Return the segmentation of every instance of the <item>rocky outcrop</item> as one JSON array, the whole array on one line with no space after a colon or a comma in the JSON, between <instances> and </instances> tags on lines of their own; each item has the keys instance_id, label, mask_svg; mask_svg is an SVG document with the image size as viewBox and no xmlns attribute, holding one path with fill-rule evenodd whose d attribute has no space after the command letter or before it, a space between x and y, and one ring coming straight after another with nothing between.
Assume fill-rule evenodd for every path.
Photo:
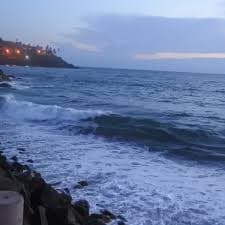
<instances>
[{"instance_id":1,"label":"rocky outcrop","mask_svg":"<svg viewBox=\"0 0 225 225\"><path fill-rule=\"evenodd\" d=\"M12 158L13 162L11 163L7 161L6 157L0 154L0 190L16 191L23 195L25 204L24 209L24 225L94 225L103 225L115 219L119 219L118 224L124 224L121 220L119 216L117 217L110 212L105 210L98 214L90 214L90 204L85 200L80 200L72 204L72 198L66 193L56 191L51 185L47 184L40 174L32 170L28 166L18 163L16 156Z\"/></svg>"},{"instance_id":2,"label":"rocky outcrop","mask_svg":"<svg viewBox=\"0 0 225 225\"><path fill-rule=\"evenodd\" d=\"M10 81L10 77L3 73L3 72L0 68L0 82Z\"/></svg>"}]
</instances>

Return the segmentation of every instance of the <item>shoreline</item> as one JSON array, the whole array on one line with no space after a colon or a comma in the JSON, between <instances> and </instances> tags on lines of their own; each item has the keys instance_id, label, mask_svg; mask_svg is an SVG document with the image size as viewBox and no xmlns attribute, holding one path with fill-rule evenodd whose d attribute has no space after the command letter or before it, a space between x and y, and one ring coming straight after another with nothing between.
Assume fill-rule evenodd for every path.
<instances>
[{"instance_id":1,"label":"shoreline","mask_svg":"<svg viewBox=\"0 0 225 225\"><path fill-rule=\"evenodd\" d=\"M90 205L88 201L84 200L80 200L73 202L71 197L67 191L57 191L52 185L47 183L42 177L41 174L33 170L28 166L18 162L17 156L13 156L10 160L4 156L4 152L0 150L0 191L12 191L20 193L24 199L24 220L23 225L104 225L113 222L115 223L112 224L125 225L126 219L120 215L116 216L109 211L105 209L98 213L94 213L90 214ZM5 74L0 68L0 87L8 87L12 77ZM81 181L76 184L77 188L82 188L89 184L85 181ZM28 160L28 162L33 163L33 160Z\"/></svg>"},{"instance_id":2,"label":"shoreline","mask_svg":"<svg viewBox=\"0 0 225 225\"><path fill-rule=\"evenodd\" d=\"M94 213L90 214L90 206L87 200L79 200L73 203L71 196L65 192L60 192L56 190L42 178L41 174L29 168L29 166L20 164L15 156L11 158L12 162L11 162L3 155L3 151L0 151L0 191L14 191L20 193L24 198L24 220L23 225L104 225L113 221L113 224L125 225L126 220L121 216L116 216L107 210L103 210L99 213Z\"/></svg>"}]
</instances>

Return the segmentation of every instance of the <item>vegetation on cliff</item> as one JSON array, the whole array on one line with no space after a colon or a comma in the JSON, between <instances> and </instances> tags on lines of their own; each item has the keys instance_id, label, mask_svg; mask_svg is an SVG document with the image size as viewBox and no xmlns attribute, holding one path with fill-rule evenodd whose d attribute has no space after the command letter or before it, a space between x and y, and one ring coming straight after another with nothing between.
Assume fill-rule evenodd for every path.
<instances>
[{"instance_id":1,"label":"vegetation on cliff","mask_svg":"<svg viewBox=\"0 0 225 225\"><path fill-rule=\"evenodd\" d=\"M56 50L48 46L47 45L45 49L41 46L33 46L29 44L24 44L20 42L17 42L5 41L0 38L0 64L3 65L8 65L29 66L51 67L62 68L76 68L74 65L70 64L65 61L60 57L56 55Z\"/></svg>"}]
</instances>

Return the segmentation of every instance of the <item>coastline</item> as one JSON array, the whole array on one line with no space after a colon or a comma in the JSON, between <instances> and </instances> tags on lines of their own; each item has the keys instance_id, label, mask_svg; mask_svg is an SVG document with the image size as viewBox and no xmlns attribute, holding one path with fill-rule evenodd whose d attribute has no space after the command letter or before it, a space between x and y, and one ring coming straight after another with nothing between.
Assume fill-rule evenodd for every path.
<instances>
[{"instance_id":1,"label":"coastline","mask_svg":"<svg viewBox=\"0 0 225 225\"><path fill-rule=\"evenodd\" d=\"M60 192L55 189L42 178L41 174L31 169L29 166L19 163L17 157L13 156L10 160L4 156L4 152L0 150L0 191L12 191L20 193L24 199L24 218L23 225L104 225L113 221L119 225L125 225L126 220L122 215L116 216L106 209L98 213L90 213L90 205L88 201L84 200L79 200L73 203L72 198L66 190ZM0 71L0 87L7 87L11 85L7 82L10 82L13 76L6 75L1 69ZM79 181L75 187L78 188L82 188L89 184L85 181ZM31 164L34 160L28 160Z\"/></svg>"},{"instance_id":2,"label":"coastline","mask_svg":"<svg viewBox=\"0 0 225 225\"><path fill-rule=\"evenodd\" d=\"M0 191L14 191L20 193L24 198L24 220L23 225L103 225L115 221L114 224L125 225L125 219L121 216L116 216L107 210L104 210L97 214L97 213L90 214L90 204L85 200L80 200L73 202L71 197L68 193L60 192L56 190L42 178L41 174L29 168L29 166L20 164L15 156L11 158L11 162L4 156L2 151L0 151Z\"/></svg>"}]
</instances>

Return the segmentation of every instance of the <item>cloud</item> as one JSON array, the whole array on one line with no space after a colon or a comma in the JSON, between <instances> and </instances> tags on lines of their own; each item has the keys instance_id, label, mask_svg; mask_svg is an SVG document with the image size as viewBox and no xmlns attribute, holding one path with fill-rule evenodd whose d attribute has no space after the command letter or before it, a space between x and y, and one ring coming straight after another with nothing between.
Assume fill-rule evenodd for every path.
<instances>
[{"instance_id":1,"label":"cloud","mask_svg":"<svg viewBox=\"0 0 225 225\"><path fill-rule=\"evenodd\" d=\"M91 52L100 52L100 50L96 45L92 44L84 43L77 41L74 40L71 44L73 47L82 51Z\"/></svg>"},{"instance_id":2,"label":"cloud","mask_svg":"<svg viewBox=\"0 0 225 225\"><path fill-rule=\"evenodd\" d=\"M181 60L200 59L225 59L225 53L185 53L167 52L160 52L156 53L139 53L134 55L133 58L138 60L142 60L146 61L151 60Z\"/></svg>"},{"instance_id":3,"label":"cloud","mask_svg":"<svg viewBox=\"0 0 225 225\"><path fill-rule=\"evenodd\" d=\"M212 71L225 71L225 67L223 62L225 51L225 19L181 18L170 18L146 16L118 15L104 15L100 16L90 16L83 19L84 27L76 27L76 30L64 35L64 43L61 43L60 47L64 52L67 58L79 65L92 66L128 68L175 70L187 70L194 69L199 71L203 70Z\"/></svg>"}]
</instances>

